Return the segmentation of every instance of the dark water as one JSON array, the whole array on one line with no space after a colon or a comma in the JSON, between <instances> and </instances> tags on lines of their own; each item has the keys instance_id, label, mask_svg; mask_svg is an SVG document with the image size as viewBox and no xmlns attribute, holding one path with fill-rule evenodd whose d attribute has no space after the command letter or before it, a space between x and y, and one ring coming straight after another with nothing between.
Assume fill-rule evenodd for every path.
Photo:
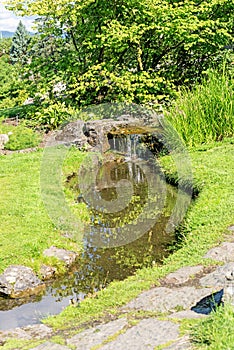
<instances>
[{"instance_id":1,"label":"dark water","mask_svg":"<svg viewBox=\"0 0 234 350\"><path fill-rule=\"evenodd\" d=\"M64 278L49 283L44 294L26 299L11 300L0 298L0 329L7 329L37 323L44 317L58 313L70 303L78 303L86 296L107 286L111 281L123 279L130 275L134 274L137 269L161 263L162 259L169 254L168 248L175 239L173 232L167 232L166 227L177 198L177 190L166 184L159 169L147 156L144 160L144 149L137 150L140 141L135 134L124 138L112 138L110 142L113 148L120 154L124 154L124 159L111 155L107 156L99 165L95 181L95 188L91 188L88 194L81 191L77 174L71 175L66 184L74 191L74 201L79 202L86 202L90 216L90 225L84 237L84 251L78 262ZM131 185L131 198L125 206L120 205L124 203L129 182ZM92 203L102 203L101 199L104 204L108 204L106 209L101 205L92 205ZM118 183L123 180L124 186L118 189ZM119 204L118 197L122 198L122 202ZM118 204L112 206L113 202Z\"/></svg>"},{"instance_id":2,"label":"dark water","mask_svg":"<svg viewBox=\"0 0 234 350\"><path fill-rule=\"evenodd\" d=\"M216 310L217 308L218 307L223 305L222 297L223 297L224 290L223 289L219 291L211 294L201 299L196 305L191 308L191 310L197 313L207 315Z\"/></svg>"}]
</instances>

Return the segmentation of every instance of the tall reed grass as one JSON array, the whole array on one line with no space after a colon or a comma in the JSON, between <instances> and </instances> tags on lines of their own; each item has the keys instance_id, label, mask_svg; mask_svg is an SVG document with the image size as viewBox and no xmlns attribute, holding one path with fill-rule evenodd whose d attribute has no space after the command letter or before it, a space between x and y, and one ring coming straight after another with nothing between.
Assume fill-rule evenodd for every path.
<instances>
[{"instance_id":1,"label":"tall reed grass","mask_svg":"<svg viewBox=\"0 0 234 350\"><path fill-rule=\"evenodd\" d=\"M220 140L224 137L232 136L234 132L234 93L233 95L234 82L233 77L226 73L224 69L221 73L213 70L209 71L207 77L203 79L201 83L194 86L192 90L184 87L178 92L178 96L176 100L165 114L167 118L183 139L187 146L193 146L212 141Z\"/></svg>"}]
</instances>

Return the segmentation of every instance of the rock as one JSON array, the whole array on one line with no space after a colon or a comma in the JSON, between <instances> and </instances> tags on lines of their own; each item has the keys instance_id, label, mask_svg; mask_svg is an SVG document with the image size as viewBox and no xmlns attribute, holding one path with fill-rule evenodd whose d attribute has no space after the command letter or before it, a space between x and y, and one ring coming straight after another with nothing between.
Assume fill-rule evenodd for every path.
<instances>
[{"instance_id":1,"label":"rock","mask_svg":"<svg viewBox=\"0 0 234 350\"><path fill-rule=\"evenodd\" d=\"M53 246L47 249L43 252L44 256L52 257L56 257L56 258L65 262L67 266L68 266L72 265L75 261L78 255L76 252L70 251L64 249L60 249L56 247Z\"/></svg>"},{"instance_id":2,"label":"rock","mask_svg":"<svg viewBox=\"0 0 234 350\"><path fill-rule=\"evenodd\" d=\"M109 322L110 323L102 324L97 326L86 330L74 336L70 339L67 340L67 344L70 345L76 346L77 349L82 350L87 350L95 346L100 344L110 336L114 335L116 332L121 331L124 327L128 325L126 318L122 318L117 320Z\"/></svg>"},{"instance_id":3,"label":"rock","mask_svg":"<svg viewBox=\"0 0 234 350\"><path fill-rule=\"evenodd\" d=\"M231 262L219 267L216 270L209 274L203 277L199 280L200 285L204 287L221 288L223 288L226 282L226 274L227 274L234 269L234 262Z\"/></svg>"},{"instance_id":4,"label":"rock","mask_svg":"<svg viewBox=\"0 0 234 350\"><path fill-rule=\"evenodd\" d=\"M197 313L191 310L183 310L185 311L180 311L173 313L169 316L169 318L182 319L192 319L203 318L207 316L205 314Z\"/></svg>"},{"instance_id":5,"label":"rock","mask_svg":"<svg viewBox=\"0 0 234 350\"><path fill-rule=\"evenodd\" d=\"M39 324L35 325L31 325L21 328L33 339L42 339L50 336L53 334L53 330L47 326L43 324Z\"/></svg>"},{"instance_id":6,"label":"rock","mask_svg":"<svg viewBox=\"0 0 234 350\"><path fill-rule=\"evenodd\" d=\"M189 336L183 336L183 337L179 339L171 345L163 349L166 350L177 350L192 349L192 347L189 340Z\"/></svg>"},{"instance_id":7,"label":"rock","mask_svg":"<svg viewBox=\"0 0 234 350\"><path fill-rule=\"evenodd\" d=\"M197 265L199 266L194 266L190 267L190 266L180 268L180 269L174 272L167 275L162 281L170 284L182 284L186 282L190 279L190 277L196 274L197 274L203 270L203 266L201 265Z\"/></svg>"},{"instance_id":8,"label":"rock","mask_svg":"<svg viewBox=\"0 0 234 350\"><path fill-rule=\"evenodd\" d=\"M87 145L87 139L83 131L84 123L82 120L78 120L74 122L71 122L66 125L56 134L55 139L57 142L68 146L75 145L79 148L81 148Z\"/></svg>"},{"instance_id":9,"label":"rock","mask_svg":"<svg viewBox=\"0 0 234 350\"><path fill-rule=\"evenodd\" d=\"M1 341L6 341L7 339L14 338L28 340L32 339L30 335L25 331L21 328L14 328L16 329L2 332L1 337Z\"/></svg>"},{"instance_id":10,"label":"rock","mask_svg":"<svg viewBox=\"0 0 234 350\"><path fill-rule=\"evenodd\" d=\"M110 145L108 141L108 136L107 136L111 129L113 125L114 121L112 120L105 121L101 120L97 120L89 122L88 122L84 124L83 130L84 134L87 138L87 141L92 148L103 153L110 149Z\"/></svg>"},{"instance_id":11,"label":"rock","mask_svg":"<svg viewBox=\"0 0 234 350\"><path fill-rule=\"evenodd\" d=\"M46 342L46 343L41 344L38 346L30 350L69 350L71 349L66 346L50 342Z\"/></svg>"},{"instance_id":12,"label":"rock","mask_svg":"<svg viewBox=\"0 0 234 350\"><path fill-rule=\"evenodd\" d=\"M119 114L115 119L102 119L89 121L85 122L81 120L74 121L67 124L62 129L51 136L47 143L47 146L53 146L61 144L68 146L74 145L81 149L84 148L90 150L104 152L110 149L110 146L108 138L110 134L143 134L145 135L154 133L157 127L159 129L159 120L162 116L155 113L143 111L138 111L139 113L134 116L129 114L123 115Z\"/></svg>"},{"instance_id":13,"label":"rock","mask_svg":"<svg viewBox=\"0 0 234 350\"><path fill-rule=\"evenodd\" d=\"M177 311L177 309L186 309L190 308L199 300L206 296L211 294L213 290L212 288L204 288L196 289L198 288L188 286L188 287L171 288L161 287L156 287L142 293L135 299L130 302L122 309L126 310L128 308L147 311L166 312L170 312Z\"/></svg>"},{"instance_id":14,"label":"rock","mask_svg":"<svg viewBox=\"0 0 234 350\"><path fill-rule=\"evenodd\" d=\"M43 265L45 264L41 265L40 272L43 280L46 280L51 278L55 276L57 270L54 267L45 265Z\"/></svg>"},{"instance_id":15,"label":"rock","mask_svg":"<svg viewBox=\"0 0 234 350\"><path fill-rule=\"evenodd\" d=\"M0 150L3 150L4 149L5 145L9 140L9 136L12 135L12 132L7 133L9 134L0 134Z\"/></svg>"},{"instance_id":16,"label":"rock","mask_svg":"<svg viewBox=\"0 0 234 350\"><path fill-rule=\"evenodd\" d=\"M45 286L40 279L36 276L31 268L19 265L13 265L8 267L0 277L0 294L8 296L12 298L21 297L27 295L34 294L40 291L45 288Z\"/></svg>"},{"instance_id":17,"label":"rock","mask_svg":"<svg viewBox=\"0 0 234 350\"><path fill-rule=\"evenodd\" d=\"M52 329L42 324L38 324L36 325L32 325L25 327L20 328L18 327L14 329L7 331L2 332L1 336L1 340L6 340L10 338L15 338L28 340L33 339L42 339L51 336L53 333Z\"/></svg>"},{"instance_id":18,"label":"rock","mask_svg":"<svg viewBox=\"0 0 234 350\"><path fill-rule=\"evenodd\" d=\"M234 267L231 271L231 269L226 273L225 277L225 281L223 297L222 299L224 303L227 302L234 306Z\"/></svg>"},{"instance_id":19,"label":"rock","mask_svg":"<svg viewBox=\"0 0 234 350\"><path fill-rule=\"evenodd\" d=\"M179 334L179 325L174 323L170 321L162 321L155 318L149 318L140 321L137 325L130 328L124 333L119 335L114 341L107 343L100 348L103 350L121 350L125 349L130 350L148 350L146 349L152 350L156 347L162 345L178 338Z\"/></svg>"},{"instance_id":20,"label":"rock","mask_svg":"<svg viewBox=\"0 0 234 350\"><path fill-rule=\"evenodd\" d=\"M208 258L213 259L219 261L227 262L231 262L234 261L234 242L225 242L220 245L220 246L212 248L212 249L208 251L204 258Z\"/></svg>"},{"instance_id":21,"label":"rock","mask_svg":"<svg viewBox=\"0 0 234 350\"><path fill-rule=\"evenodd\" d=\"M6 295L10 295L12 292L12 284L9 283L6 278L4 274L0 275L0 294Z\"/></svg>"}]
</instances>

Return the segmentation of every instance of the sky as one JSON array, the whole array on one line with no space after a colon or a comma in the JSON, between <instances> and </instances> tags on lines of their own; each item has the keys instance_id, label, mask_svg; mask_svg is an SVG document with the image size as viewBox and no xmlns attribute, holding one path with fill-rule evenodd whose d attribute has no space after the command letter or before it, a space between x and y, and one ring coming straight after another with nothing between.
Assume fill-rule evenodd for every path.
<instances>
[{"instance_id":1,"label":"sky","mask_svg":"<svg viewBox=\"0 0 234 350\"><path fill-rule=\"evenodd\" d=\"M13 12L6 10L4 6L2 1L0 0L0 31L6 31L15 32L16 29L20 20L22 21L22 22L26 27L28 31L32 31L33 19L32 17L19 17L15 16Z\"/></svg>"}]
</instances>

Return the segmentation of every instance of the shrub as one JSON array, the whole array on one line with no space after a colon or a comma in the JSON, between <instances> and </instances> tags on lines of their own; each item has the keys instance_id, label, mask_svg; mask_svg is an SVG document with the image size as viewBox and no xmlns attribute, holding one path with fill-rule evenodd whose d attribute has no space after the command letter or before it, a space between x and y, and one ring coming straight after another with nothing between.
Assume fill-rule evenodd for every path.
<instances>
[{"instance_id":1,"label":"shrub","mask_svg":"<svg viewBox=\"0 0 234 350\"><path fill-rule=\"evenodd\" d=\"M0 128L0 133L5 133L12 132L12 133L9 137L9 141L6 143L4 148L8 150L19 150L38 146L39 142L40 143L41 139L40 135L33 130L25 127L23 126L15 126L1 125Z\"/></svg>"},{"instance_id":2,"label":"shrub","mask_svg":"<svg viewBox=\"0 0 234 350\"><path fill-rule=\"evenodd\" d=\"M67 107L64 103L58 102L45 106L42 106L41 109L36 111L33 116L31 116L33 122L37 125L43 126L47 130L55 129L65 121L70 119L74 116L76 112L75 111L72 107Z\"/></svg>"}]
</instances>

